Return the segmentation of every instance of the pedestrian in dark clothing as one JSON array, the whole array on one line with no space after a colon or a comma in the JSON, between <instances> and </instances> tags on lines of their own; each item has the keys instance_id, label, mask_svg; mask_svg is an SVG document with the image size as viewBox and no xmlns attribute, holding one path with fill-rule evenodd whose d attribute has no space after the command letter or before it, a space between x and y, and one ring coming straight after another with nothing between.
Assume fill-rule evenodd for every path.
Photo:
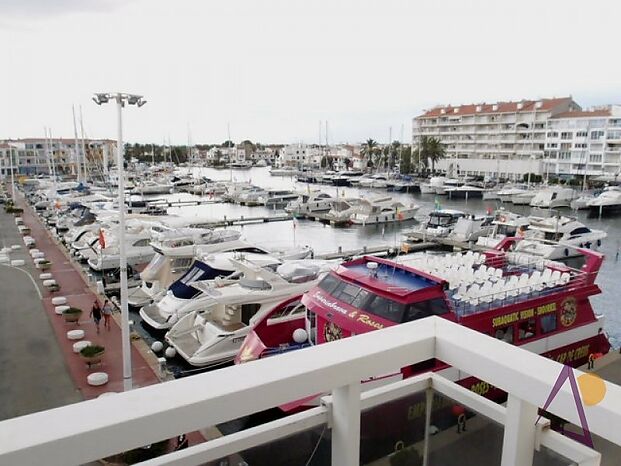
<instances>
[{"instance_id":1,"label":"pedestrian in dark clothing","mask_svg":"<svg viewBox=\"0 0 621 466\"><path fill-rule=\"evenodd\" d=\"M100 331L99 325L102 318L102 310L97 300L95 300L94 304L93 304L90 316L92 316L96 326L96 330L99 335Z\"/></svg>"}]
</instances>

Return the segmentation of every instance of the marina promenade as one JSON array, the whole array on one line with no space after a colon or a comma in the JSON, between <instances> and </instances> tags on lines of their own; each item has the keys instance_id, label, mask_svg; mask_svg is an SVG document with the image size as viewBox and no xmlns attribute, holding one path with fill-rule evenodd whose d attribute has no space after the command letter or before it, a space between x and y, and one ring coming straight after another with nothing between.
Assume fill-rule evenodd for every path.
<instances>
[{"instance_id":1,"label":"marina promenade","mask_svg":"<svg viewBox=\"0 0 621 466\"><path fill-rule=\"evenodd\" d=\"M22 202L24 223L31 227L31 236L36 240L36 248L44 252L46 258L53 263L50 271L61 288L56 293L43 292L43 304L51 323L75 384L81 392L84 399L94 398L105 392L119 392L123 390L121 339L121 329L114 320L109 331L105 329L102 322L100 326L100 333L97 334L94 322L89 316L92 306L96 299L102 300L89 287L81 273L53 240L49 233L42 225L29 206ZM78 328L85 331L85 339L106 348L103 364L90 369L73 351L73 340L67 339L66 332ZM153 370L134 346L132 352L133 383L136 388L159 382ZM52 300L53 296L63 296L67 298L68 305L82 309L83 313L78 325L65 323L64 319L56 314ZM107 384L95 387L88 385L86 379L89 374L96 371L105 371L110 378Z\"/></svg>"}]
</instances>

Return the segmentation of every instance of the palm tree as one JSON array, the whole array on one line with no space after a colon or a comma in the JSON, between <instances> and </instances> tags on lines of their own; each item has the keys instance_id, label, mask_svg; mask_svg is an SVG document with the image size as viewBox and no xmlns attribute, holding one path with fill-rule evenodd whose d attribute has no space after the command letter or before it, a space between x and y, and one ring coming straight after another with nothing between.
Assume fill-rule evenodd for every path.
<instances>
[{"instance_id":1,"label":"palm tree","mask_svg":"<svg viewBox=\"0 0 621 466\"><path fill-rule=\"evenodd\" d=\"M432 166L432 171L435 171L435 163L439 160L445 157L445 148L439 139L432 137L422 136L419 142L420 163L426 166L429 160Z\"/></svg>"},{"instance_id":2,"label":"palm tree","mask_svg":"<svg viewBox=\"0 0 621 466\"><path fill-rule=\"evenodd\" d=\"M372 163L373 154L374 156L377 152L378 148L378 143L370 137L363 145L361 151L361 155L365 156L366 162L365 164L367 167L370 161Z\"/></svg>"}]
</instances>

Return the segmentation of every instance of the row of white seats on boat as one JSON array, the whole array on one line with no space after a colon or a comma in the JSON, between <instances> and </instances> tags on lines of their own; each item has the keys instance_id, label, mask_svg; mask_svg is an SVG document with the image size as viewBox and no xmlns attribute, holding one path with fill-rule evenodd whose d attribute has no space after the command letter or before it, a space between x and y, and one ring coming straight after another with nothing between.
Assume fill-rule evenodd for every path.
<instances>
[{"instance_id":1,"label":"row of white seats on boat","mask_svg":"<svg viewBox=\"0 0 621 466\"><path fill-rule=\"evenodd\" d=\"M470 284L475 282L482 283L489 281L494 282L503 277L503 270L499 268L489 267L483 264L474 269L472 265L461 265L454 263L447 264L427 264L419 266L424 270L432 274L449 282L449 289L455 289L461 284L466 283Z\"/></svg>"},{"instance_id":2,"label":"row of white seats on boat","mask_svg":"<svg viewBox=\"0 0 621 466\"><path fill-rule=\"evenodd\" d=\"M453 300L467 302L474 305L481 303L489 303L495 300L504 299L508 297L516 297L523 294L528 294L534 291L541 291L546 288L551 288L560 285L567 284L571 278L570 274L566 272L562 273L557 270L545 269L543 273L539 271L535 271L530 275L524 273L519 276L513 275L505 279L501 279L495 282L488 281L479 286L478 282L472 285L462 284L453 296Z\"/></svg>"}]
</instances>

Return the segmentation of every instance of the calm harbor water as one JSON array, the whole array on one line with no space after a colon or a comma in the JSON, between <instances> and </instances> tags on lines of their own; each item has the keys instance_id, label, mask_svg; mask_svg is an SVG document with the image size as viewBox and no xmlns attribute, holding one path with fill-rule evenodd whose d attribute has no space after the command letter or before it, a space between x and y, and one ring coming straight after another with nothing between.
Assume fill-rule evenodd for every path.
<instances>
[{"instance_id":1,"label":"calm harbor water","mask_svg":"<svg viewBox=\"0 0 621 466\"><path fill-rule=\"evenodd\" d=\"M392 225L353 226L346 228L336 228L313 221L299 220L295 226L292 221L256 224L239 227L246 239L265 246L284 248L296 245L309 245L317 252L336 251L339 246L346 250L375 245L394 244L397 248L401 242L401 232L416 225L416 220ZM606 259L597 281L603 293L590 299L596 311L606 316L606 330L614 346L619 347L621 343L621 310L617 302L621 269L618 255L621 244L621 218L587 219L586 211L573 212L569 209L562 209L561 213L574 216L591 228L607 231L608 237L600 248ZM424 221L428 213L433 210L437 199L442 208L451 208L474 213L483 213L490 209L497 209L501 204L497 201L485 201L478 199L452 201L443 196L388 192L384 190L369 190L345 187L338 187L338 195L347 197L360 196L369 198L390 196L407 205L416 204L420 206L417 217L420 221ZM263 188L290 189L298 191L319 190L337 196L337 188L333 186L298 183L295 178L271 176L268 168L254 168L245 170L219 170L207 168L192 168L193 173L218 180L248 181ZM225 215L229 217L270 215L276 212L263 207L247 207L230 204L211 204L207 205L169 208L168 212L181 215L220 218ZM518 213L527 214L531 213L530 207L508 204L507 208ZM188 194L174 194L165 197L172 199L186 199L195 197ZM544 215L548 213L533 209L532 214Z\"/></svg>"}]
</instances>

